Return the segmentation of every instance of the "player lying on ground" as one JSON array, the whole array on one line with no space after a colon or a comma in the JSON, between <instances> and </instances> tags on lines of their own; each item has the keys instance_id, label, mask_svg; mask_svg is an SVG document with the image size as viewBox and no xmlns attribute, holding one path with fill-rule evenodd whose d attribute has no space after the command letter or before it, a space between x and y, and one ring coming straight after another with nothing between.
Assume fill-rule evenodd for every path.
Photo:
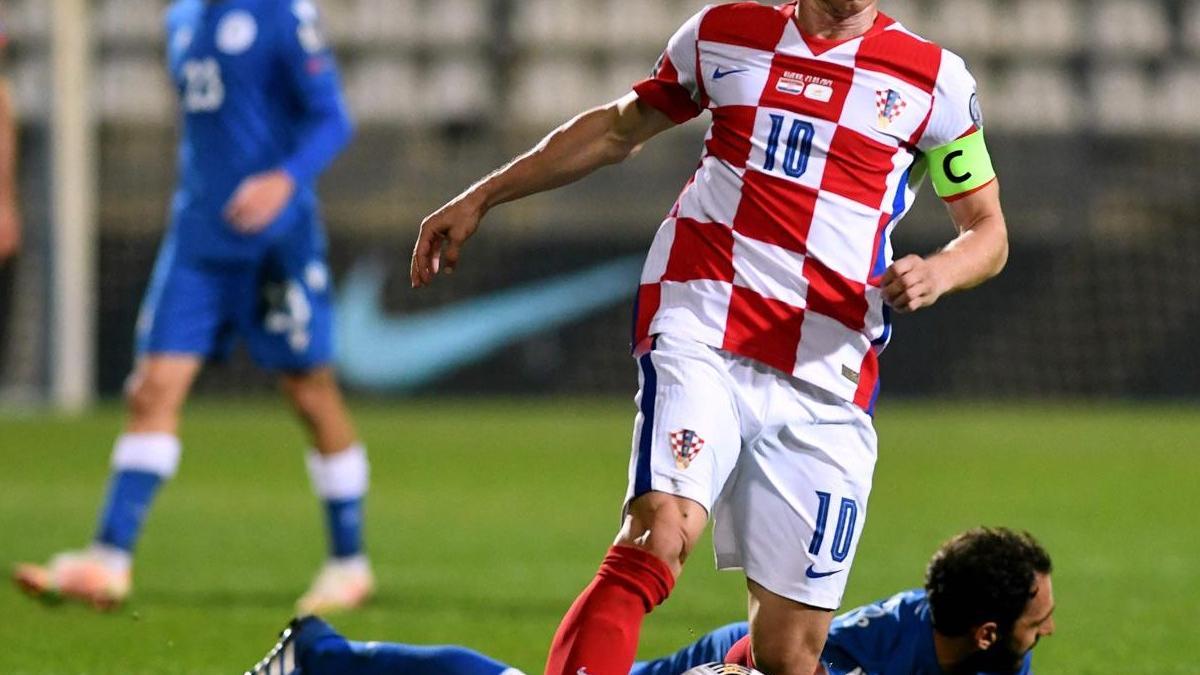
<instances>
[{"instance_id":1,"label":"player lying on ground","mask_svg":"<svg viewBox=\"0 0 1200 675\"><path fill-rule=\"evenodd\" d=\"M177 432L180 410L205 359L223 356L237 335L244 339L255 362L279 374L283 389L310 433L313 446L307 461L314 487L327 509L331 557L299 604L300 611L326 611L358 605L374 585L361 543L362 505L368 482L368 461L344 406L332 369L332 314L325 238L315 189L317 177L350 140L353 131L342 99L336 65L320 31L316 7L308 0L178 0L167 10L167 61L182 107L179 184L173 200L172 221L161 248L137 325L138 358L127 387L128 421L112 455L113 476L94 542L87 550L59 555L46 566L20 565L16 581L35 594L60 594L104 607L122 602L131 589L131 556L145 515L160 485L176 472L181 450Z\"/></svg>"},{"instance_id":2,"label":"player lying on ground","mask_svg":"<svg viewBox=\"0 0 1200 675\"><path fill-rule=\"evenodd\" d=\"M424 221L412 256L411 283L418 288L459 265L461 250L490 208L575 181L603 166L623 161L654 136L709 110L712 120L700 165L654 238L638 290L634 342L641 382L623 526L593 580L565 615L550 649L546 675L626 675L633 663L643 617L667 598L712 513L718 567L744 570L748 585L751 631L761 670L771 675L811 675L847 582L866 515L878 443L871 417L878 391L878 357L891 336L891 312L926 308L945 294L975 286L1001 271L1007 256L1006 228L984 139L973 79L961 58L909 32L878 10L876 0L795 0L774 8L750 2L705 7L675 34L651 77L611 104L583 113L548 136L534 149L472 186ZM933 255L893 258L890 236L928 172L960 235Z\"/></svg>"},{"instance_id":3,"label":"player lying on ground","mask_svg":"<svg viewBox=\"0 0 1200 675\"><path fill-rule=\"evenodd\" d=\"M926 569L924 588L902 592L886 600L847 612L834 620L821 657L822 665L830 675L857 673L864 675L1030 673L1033 648L1041 637L1054 633L1051 558L1031 535L1002 528L978 528L954 537L939 548ZM292 622L274 651L252 674L317 675L356 673L363 675L520 675L518 670L464 647L422 647L400 644L349 642L321 620L312 617ZM671 656L634 665L630 675L680 675L696 665L721 661L751 666L748 623L735 623L712 632Z\"/></svg>"}]
</instances>

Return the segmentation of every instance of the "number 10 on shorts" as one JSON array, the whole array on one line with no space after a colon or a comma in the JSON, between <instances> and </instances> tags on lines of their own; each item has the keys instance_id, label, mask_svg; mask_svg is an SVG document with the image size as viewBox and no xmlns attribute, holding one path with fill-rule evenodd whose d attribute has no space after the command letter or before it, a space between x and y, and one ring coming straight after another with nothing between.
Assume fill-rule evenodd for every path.
<instances>
[{"instance_id":1,"label":"number 10 on shorts","mask_svg":"<svg viewBox=\"0 0 1200 675\"><path fill-rule=\"evenodd\" d=\"M849 556L854 535L858 509L855 500L848 498L841 498L837 521L830 552L833 562L843 562ZM832 499L832 494L825 492L817 491L818 508L812 541L808 550L811 555L818 556L824 542Z\"/></svg>"}]
</instances>

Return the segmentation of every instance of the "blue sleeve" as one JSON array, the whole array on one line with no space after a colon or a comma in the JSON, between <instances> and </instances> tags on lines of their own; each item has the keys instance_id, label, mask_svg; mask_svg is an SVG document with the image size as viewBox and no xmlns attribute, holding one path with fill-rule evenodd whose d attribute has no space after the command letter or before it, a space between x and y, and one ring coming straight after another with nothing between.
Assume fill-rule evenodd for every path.
<instances>
[{"instance_id":1,"label":"blue sleeve","mask_svg":"<svg viewBox=\"0 0 1200 675\"><path fill-rule=\"evenodd\" d=\"M714 662L723 662L726 654L741 638L748 634L748 624L742 622L728 625L713 631L702 637L694 643L667 657L648 662L638 662L631 671L631 675L679 675L696 666Z\"/></svg>"},{"instance_id":2,"label":"blue sleeve","mask_svg":"<svg viewBox=\"0 0 1200 675\"><path fill-rule=\"evenodd\" d=\"M342 96L336 63L321 31L318 13L312 0L280 1L279 31L276 38L285 78L301 107L304 118L297 148L281 167L294 177L298 185L309 183L316 179L349 142L353 134L353 127Z\"/></svg>"},{"instance_id":3,"label":"blue sleeve","mask_svg":"<svg viewBox=\"0 0 1200 675\"><path fill-rule=\"evenodd\" d=\"M509 666L467 648L455 646L424 647L393 643L375 643L349 642L339 637L320 641L302 654L302 670L307 675L343 675L350 672L359 675L394 675L401 673L408 675L503 675L510 670Z\"/></svg>"},{"instance_id":4,"label":"blue sleeve","mask_svg":"<svg viewBox=\"0 0 1200 675\"><path fill-rule=\"evenodd\" d=\"M877 664L886 660L893 651L894 644L895 622L893 618L872 605L856 609L834 619L822 655L822 661L831 675L839 675L853 671L858 668L869 670Z\"/></svg>"}]
</instances>

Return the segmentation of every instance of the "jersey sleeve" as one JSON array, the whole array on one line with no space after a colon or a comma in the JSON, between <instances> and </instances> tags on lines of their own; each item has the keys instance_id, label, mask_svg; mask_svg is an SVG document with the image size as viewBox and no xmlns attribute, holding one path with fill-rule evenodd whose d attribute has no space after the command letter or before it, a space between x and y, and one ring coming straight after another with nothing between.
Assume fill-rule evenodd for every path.
<instances>
[{"instance_id":1,"label":"jersey sleeve","mask_svg":"<svg viewBox=\"0 0 1200 675\"><path fill-rule=\"evenodd\" d=\"M986 145L983 132L983 118L975 80L960 57L947 51L943 55L942 65L936 83L930 117L925 130L916 146L928 156L929 170L935 190L942 199L951 201L965 196L991 183L996 177Z\"/></svg>"},{"instance_id":2,"label":"jersey sleeve","mask_svg":"<svg viewBox=\"0 0 1200 675\"><path fill-rule=\"evenodd\" d=\"M300 141L296 150L285 162L283 168L301 184L314 180L348 144L353 132L352 125L341 91L340 79L334 57L325 40L318 11L312 0L293 0L282 4L277 37L277 48L284 74L303 111L305 119Z\"/></svg>"},{"instance_id":3,"label":"jersey sleeve","mask_svg":"<svg viewBox=\"0 0 1200 675\"><path fill-rule=\"evenodd\" d=\"M682 124L700 115L705 107L703 87L699 80L697 71L699 58L698 44L700 24L710 7L706 7L690 19L673 35L654 68L650 77L634 85L634 90L642 101L665 114L675 123Z\"/></svg>"}]
</instances>

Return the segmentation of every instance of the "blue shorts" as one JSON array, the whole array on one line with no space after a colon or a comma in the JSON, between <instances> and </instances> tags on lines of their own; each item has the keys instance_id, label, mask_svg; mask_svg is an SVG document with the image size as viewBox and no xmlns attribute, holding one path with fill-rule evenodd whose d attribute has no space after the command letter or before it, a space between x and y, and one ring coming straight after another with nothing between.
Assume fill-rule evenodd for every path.
<instances>
[{"instance_id":1,"label":"blue shorts","mask_svg":"<svg viewBox=\"0 0 1200 675\"><path fill-rule=\"evenodd\" d=\"M307 237L288 237L257 259L235 261L194 259L177 250L174 237L169 234L161 247L139 316L136 331L138 355L186 354L214 360L226 357L238 337L243 339L254 362L267 369L288 372L306 372L331 363L333 353L331 287L323 246L313 247Z\"/></svg>"}]
</instances>

